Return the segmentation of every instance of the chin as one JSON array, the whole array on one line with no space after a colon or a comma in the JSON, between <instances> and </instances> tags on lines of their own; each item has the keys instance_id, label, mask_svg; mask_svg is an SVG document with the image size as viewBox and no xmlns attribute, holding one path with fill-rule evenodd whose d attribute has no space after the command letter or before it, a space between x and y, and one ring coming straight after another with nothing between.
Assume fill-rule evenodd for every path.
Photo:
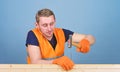
<instances>
[{"instance_id":1,"label":"chin","mask_svg":"<svg viewBox=\"0 0 120 72\"><path fill-rule=\"evenodd\" d=\"M53 36L53 33L47 33L45 34L48 38L49 37Z\"/></svg>"},{"instance_id":2,"label":"chin","mask_svg":"<svg viewBox=\"0 0 120 72\"><path fill-rule=\"evenodd\" d=\"M48 37L52 37L52 33L51 35L48 35Z\"/></svg>"},{"instance_id":3,"label":"chin","mask_svg":"<svg viewBox=\"0 0 120 72\"><path fill-rule=\"evenodd\" d=\"M51 34L46 34L47 37L51 37L53 35Z\"/></svg>"}]
</instances>

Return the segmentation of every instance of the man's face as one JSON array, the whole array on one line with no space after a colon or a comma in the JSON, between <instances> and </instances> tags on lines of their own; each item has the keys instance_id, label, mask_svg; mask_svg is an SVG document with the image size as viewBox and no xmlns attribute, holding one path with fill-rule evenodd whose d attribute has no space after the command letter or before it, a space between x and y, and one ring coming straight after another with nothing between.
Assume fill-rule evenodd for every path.
<instances>
[{"instance_id":1,"label":"man's face","mask_svg":"<svg viewBox=\"0 0 120 72\"><path fill-rule=\"evenodd\" d=\"M38 24L37 22L37 26L41 31L44 36L48 38L51 37L52 37L54 30L55 24L55 20L53 15L52 15L48 17L40 17L39 20L40 20Z\"/></svg>"}]
</instances>

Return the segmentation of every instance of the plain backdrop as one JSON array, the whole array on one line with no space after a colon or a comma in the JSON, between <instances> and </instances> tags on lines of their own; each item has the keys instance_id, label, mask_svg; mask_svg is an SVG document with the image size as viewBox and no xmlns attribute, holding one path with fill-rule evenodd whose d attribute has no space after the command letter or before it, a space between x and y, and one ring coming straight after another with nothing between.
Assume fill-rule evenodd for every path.
<instances>
[{"instance_id":1,"label":"plain backdrop","mask_svg":"<svg viewBox=\"0 0 120 72\"><path fill-rule=\"evenodd\" d=\"M120 0L0 0L0 64L26 64L26 47L25 45L27 33L30 30L35 27L34 22L35 24L35 16L36 12L40 9L47 8L51 9L55 13L57 22L56 27L58 27L68 29L75 32L83 34L91 34L96 38L96 42L92 47L91 45L91 50L89 53L85 54L80 53L76 52L75 46L70 49L67 47L67 43L66 42L65 55L69 57L77 64L116 64L120 63L120 14Z\"/></svg>"}]
</instances>

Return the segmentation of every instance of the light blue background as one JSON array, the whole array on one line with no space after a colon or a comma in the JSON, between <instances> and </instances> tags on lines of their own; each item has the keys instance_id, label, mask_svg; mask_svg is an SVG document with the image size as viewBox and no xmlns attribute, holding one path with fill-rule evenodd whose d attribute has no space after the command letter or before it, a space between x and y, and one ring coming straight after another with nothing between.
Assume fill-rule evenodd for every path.
<instances>
[{"instance_id":1,"label":"light blue background","mask_svg":"<svg viewBox=\"0 0 120 72\"><path fill-rule=\"evenodd\" d=\"M91 34L96 38L96 42L92 47L91 45L91 50L90 52L86 54L78 53L75 51L75 46L70 49L67 48L67 44L66 43L65 55L66 55L72 59L75 63L84 64L100 64L98 63L107 64L115 64L120 63L120 15L120 0L0 0L0 64L22 64L26 63L26 49L25 44L27 33L30 29L34 28L35 19L35 15L38 10L44 8L49 8L54 11L57 21L57 27L65 28L73 31L76 32L84 34Z\"/></svg>"}]
</instances>

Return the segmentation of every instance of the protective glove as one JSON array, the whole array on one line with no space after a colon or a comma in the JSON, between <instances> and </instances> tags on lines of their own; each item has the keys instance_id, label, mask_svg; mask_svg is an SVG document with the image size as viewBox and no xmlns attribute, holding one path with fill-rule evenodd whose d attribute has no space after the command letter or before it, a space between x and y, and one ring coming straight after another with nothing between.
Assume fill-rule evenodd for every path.
<instances>
[{"instance_id":1,"label":"protective glove","mask_svg":"<svg viewBox=\"0 0 120 72\"><path fill-rule=\"evenodd\" d=\"M54 60L53 59L53 64L57 64L61 66L64 70L71 70L73 68L74 64L72 60L70 60L67 56L63 56L59 58L58 58Z\"/></svg>"},{"instance_id":2,"label":"protective glove","mask_svg":"<svg viewBox=\"0 0 120 72\"><path fill-rule=\"evenodd\" d=\"M84 39L79 42L79 43L81 47L82 48L77 48L76 51L79 52L86 53L90 51L90 44L88 40L86 39Z\"/></svg>"}]
</instances>

